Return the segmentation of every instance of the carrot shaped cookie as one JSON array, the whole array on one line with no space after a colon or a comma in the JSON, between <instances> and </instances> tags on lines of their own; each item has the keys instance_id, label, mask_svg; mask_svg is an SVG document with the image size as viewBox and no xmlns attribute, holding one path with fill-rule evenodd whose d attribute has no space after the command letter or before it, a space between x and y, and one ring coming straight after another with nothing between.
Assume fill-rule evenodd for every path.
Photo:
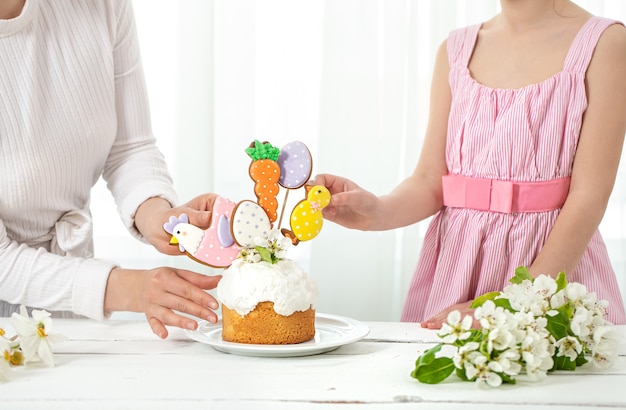
<instances>
[{"instance_id":1,"label":"carrot shaped cookie","mask_svg":"<svg viewBox=\"0 0 626 410\"><path fill-rule=\"evenodd\" d=\"M277 219L277 213L278 203L276 199L279 189L280 168L277 161L280 151L280 149L272 145L268 142L262 142L255 140L245 151L251 157L252 162L249 168L249 174L255 183L254 190L259 205L264 209L268 216L270 221L273 222Z\"/></svg>"}]
</instances>

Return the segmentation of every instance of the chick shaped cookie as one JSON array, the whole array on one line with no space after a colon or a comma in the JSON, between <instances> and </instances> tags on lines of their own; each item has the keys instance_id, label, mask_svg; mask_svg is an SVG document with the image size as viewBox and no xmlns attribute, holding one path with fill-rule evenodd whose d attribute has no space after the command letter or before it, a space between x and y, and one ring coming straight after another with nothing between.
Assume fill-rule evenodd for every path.
<instances>
[{"instance_id":1,"label":"chick shaped cookie","mask_svg":"<svg viewBox=\"0 0 626 410\"><path fill-rule=\"evenodd\" d=\"M300 201L293 209L290 218L290 223L291 231L282 228L283 235L290 238L295 246L301 241L311 240L319 234L323 225L323 220L322 209L326 207L330 203L331 195L329 191L326 187L320 185L311 186L311 185L305 186L306 194L306 199Z\"/></svg>"}]
</instances>

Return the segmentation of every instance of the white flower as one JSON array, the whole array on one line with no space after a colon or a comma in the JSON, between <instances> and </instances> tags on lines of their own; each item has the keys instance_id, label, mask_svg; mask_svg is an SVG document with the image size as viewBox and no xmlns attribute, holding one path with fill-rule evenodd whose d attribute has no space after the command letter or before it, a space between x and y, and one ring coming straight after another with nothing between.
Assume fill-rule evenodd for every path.
<instances>
[{"instance_id":1,"label":"white flower","mask_svg":"<svg viewBox=\"0 0 626 410\"><path fill-rule=\"evenodd\" d=\"M529 332L521 345L521 356L525 363L525 366L527 373L537 375L541 373L545 374L549 370L552 368L554 362L552 357L554 349L549 340L541 337L536 332Z\"/></svg>"},{"instance_id":2,"label":"white flower","mask_svg":"<svg viewBox=\"0 0 626 410\"><path fill-rule=\"evenodd\" d=\"M0 336L0 382L9 381L12 377L10 365L11 357L11 348L8 341L2 336Z\"/></svg>"},{"instance_id":3,"label":"white flower","mask_svg":"<svg viewBox=\"0 0 626 410\"><path fill-rule=\"evenodd\" d=\"M593 313L581 306L575 310L574 314L570 322L570 327L573 333L581 338L585 338L591 335L592 331L592 323L594 318Z\"/></svg>"},{"instance_id":4,"label":"white flower","mask_svg":"<svg viewBox=\"0 0 626 410\"><path fill-rule=\"evenodd\" d=\"M246 262L253 263L257 263L261 261L261 255L255 249L249 248L241 248L238 253L238 254L237 258L241 259Z\"/></svg>"},{"instance_id":5,"label":"white flower","mask_svg":"<svg viewBox=\"0 0 626 410\"><path fill-rule=\"evenodd\" d=\"M570 302L574 308L584 304L585 300L588 296L587 294L587 290L585 286L579 283L573 282L575 283L568 283L564 290L566 297Z\"/></svg>"},{"instance_id":6,"label":"white flower","mask_svg":"<svg viewBox=\"0 0 626 410\"><path fill-rule=\"evenodd\" d=\"M488 352L492 352L494 350L502 351L516 346L514 334L508 329L504 327L499 327L490 331L488 337Z\"/></svg>"},{"instance_id":7,"label":"white flower","mask_svg":"<svg viewBox=\"0 0 626 410\"><path fill-rule=\"evenodd\" d=\"M592 360L593 364L597 367L602 368L608 368L614 363L617 357L617 346L620 336L615 330L615 329L609 326L601 326L595 330L593 340L594 344L590 347Z\"/></svg>"},{"instance_id":8,"label":"white flower","mask_svg":"<svg viewBox=\"0 0 626 410\"><path fill-rule=\"evenodd\" d=\"M517 361L521 358L519 352L515 349L511 348L504 351L498 355L494 360L500 367L502 372L510 376L515 376L519 374L522 369L522 365Z\"/></svg>"},{"instance_id":9,"label":"white flower","mask_svg":"<svg viewBox=\"0 0 626 410\"><path fill-rule=\"evenodd\" d=\"M515 376L525 373L530 380L540 380L547 377L549 371L575 367L554 360L558 357L566 357L576 365L580 365L579 357L587 355L595 366L603 368L610 366L616 360L619 335L605 318L608 301L597 299L595 293L587 291L586 287L577 283L567 283L564 272L559 273L557 279L544 275L532 279L527 270L519 270L511 284L498 293L479 298L482 303L475 309L474 317L482 327L478 330L471 330L472 320L469 316L462 318L459 311L450 312L439 333L443 343L454 346L456 351L451 360L456 369L465 373L464 379L475 381L480 385L496 386L513 381ZM450 362L446 361L444 366L449 366ZM564 287L557 292L559 285Z\"/></svg>"},{"instance_id":10,"label":"white flower","mask_svg":"<svg viewBox=\"0 0 626 410\"><path fill-rule=\"evenodd\" d=\"M478 342L468 342L462 346L458 349L453 357L453 362L456 368L462 369L464 364L469 361L472 353L473 352L477 351L480 346Z\"/></svg>"},{"instance_id":11,"label":"white flower","mask_svg":"<svg viewBox=\"0 0 626 410\"><path fill-rule=\"evenodd\" d=\"M507 285L500 294L500 298L507 299L514 310L520 312L527 312L530 305L531 298L532 282L529 280L525 280L518 284Z\"/></svg>"},{"instance_id":12,"label":"white flower","mask_svg":"<svg viewBox=\"0 0 626 410\"><path fill-rule=\"evenodd\" d=\"M54 359L50 344L54 342L62 340L65 338L58 335L49 335L48 333L52 327L52 320L49 313L44 310L33 310L31 320L26 309L23 305L20 310L20 314L14 312L10 320L20 339L20 346L24 355L25 362L29 362L41 360L49 366L54 366Z\"/></svg>"},{"instance_id":13,"label":"white flower","mask_svg":"<svg viewBox=\"0 0 626 410\"><path fill-rule=\"evenodd\" d=\"M491 300L488 300L481 306L475 309L474 315L475 319L479 321L483 329L493 329L505 325L507 321L506 318L504 309L500 307L496 307L495 303Z\"/></svg>"},{"instance_id":14,"label":"white flower","mask_svg":"<svg viewBox=\"0 0 626 410\"><path fill-rule=\"evenodd\" d=\"M255 237L254 242L256 249L251 249L260 253L260 260L255 261L256 257L252 258L248 258L248 261L253 262L257 262L261 260L264 260L268 262L275 263L286 256L287 251L292 244L292 241L284 236L278 229L271 229L267 237ZM264 248L264 250L258 249L260 248ZM240 258L242 258L240 250Z\"/></svg>"},{"instance_id":15,"label":"white flower","mask_svg":"<svg viewBox=\"0 0 626 410\"><path fill-rule=\"evenodd\" d=\"M461 320L461 313L457 310L449 312L447 319L447 323L443 323L438 335L442 337L443 343L451 344L458 340L465 340L470 337L471 333L470 331L473 321L471 316L467 315Z\"/></svg>"},{"instance_id":16,"label":"white flower","mask_svg":"<svg viewBox=\"0 0 626 410\"><path fill-rule=\"evenodd\" d=\"M556 341L555 346L557 351L556 356L559 357L563 356L568 357L572 361L576 361L576 359L582 351L582 346L578 339L570 336L566 336Z\"/></svg>"},{"instance_id":17,"label":"white flower","mask_svg":"<svg viewBox=\"0 0 626 410\"><path fill-rule=\"evenodd\" d=\"M497 363L488 361L484 355L480 354L477 354L472 357L471 362L466 363L466 377L470 380L474 380L481 386L488 385L496 388L502 384L502 377L497 373L502 367Z\"/></svg>"},{"instance_id":18,"label":"white flower","mask_svg":"<svg viewBox=\"0 0 626 410\"><path fill-rule=\"evenodd\" d=\"M567 303L568 301L566 294L564 289L561 289L561 290L554 294L550 299L550 307L553 309L558 309Z\"/></svg>"}]
</instances>

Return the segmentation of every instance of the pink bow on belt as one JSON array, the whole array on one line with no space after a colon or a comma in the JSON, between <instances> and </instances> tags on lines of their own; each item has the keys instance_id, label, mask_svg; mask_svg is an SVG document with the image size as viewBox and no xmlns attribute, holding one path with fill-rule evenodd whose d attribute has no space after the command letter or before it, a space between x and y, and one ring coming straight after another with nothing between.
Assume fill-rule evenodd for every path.
<instances>
[{"instance_id":1,"label":"pink bow on belt","mask_svg":"<svg viewBox=\"0 0 626 410\"><path fill-rule=\"evenodd\" d=\"M562 208L569 191L570 177L536 182L517 182L489 179L468 177L461 175L448 174L442 177L443 191L443 202L445 206L451 207L466 208L504 213L531 212L544 212Z\"/></svg>"}]
</instances>

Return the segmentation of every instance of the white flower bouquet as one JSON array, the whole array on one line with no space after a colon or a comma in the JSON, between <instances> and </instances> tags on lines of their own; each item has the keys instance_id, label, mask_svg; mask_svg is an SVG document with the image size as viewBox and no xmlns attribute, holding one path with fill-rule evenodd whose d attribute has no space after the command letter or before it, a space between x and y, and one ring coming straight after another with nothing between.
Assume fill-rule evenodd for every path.
<instances>
[{"instance_id":1,"label":"white flower bouquet","mask_svg":"<svg viewBox=\"0 0 626 410\"><path fill-rule=\"evenodd\" d=\"M238 258L250 263L257 263L263 261L273 264L275 264L286 256L287 251L292 244L291 240L287 238L277 229L272 229L266 238L262 237L258 237L254 238L255 247L242 247L238 254Z\"/></svg>"},{"instance_id":2,"label":"white flower bouquet","mask_svg":"<svg viewBox=\"0 0 626 410\"><path fill-rule=\"evenodd\" d=\"M525 267L519 267L509 285L501 292L488 293L473 301L474 317L468 316L462 317L459 311L452 311L438 333L443 341L419 356L411 376L421 382L435 384L444 380L454 372L459 379L495 387L505 383L515 383L518 376L525 375L530 380L541 380L550 372L557 370L573 370L590 361L597 367L606 368L612 365L617 355L617 334L605 317L607 301L599 300L580 283L567 283L565 275L562 271L556 279L543 275L533 278ZM446 346L452 347L452 357L436 355ZM480 324L479 328L471 328L474 320Z\"/></svg>"},{"instance_id":3,"label":"white flower bouquet","mask_svg":"<svg viewBox=\"0 0 626 410\"><path fill-rule=\"evenodd\" d=\"M16 333L13 337L8 338L4 329L0 328L0 370L0 382L9 381L12 377L12 368L18 366L35 362L42 362L49 366L54 366L54 359L51 344L66 339L63 335L49 333L52 327L52 320L49 312L42 310L32 310L32 319L23 305L18 313L13 313L10 322L15 329Z\"/></svg>"}]
</instances>

